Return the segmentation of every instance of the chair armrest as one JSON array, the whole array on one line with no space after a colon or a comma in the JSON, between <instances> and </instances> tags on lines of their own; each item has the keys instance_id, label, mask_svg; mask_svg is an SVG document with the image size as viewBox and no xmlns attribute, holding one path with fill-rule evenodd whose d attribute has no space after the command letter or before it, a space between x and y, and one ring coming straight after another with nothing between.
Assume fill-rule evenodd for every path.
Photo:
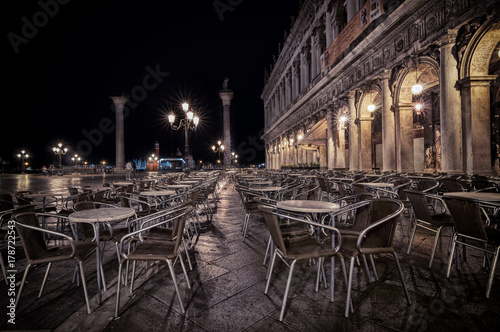
<instances>
[{"instance_id":1,"label":"chair armrest","mask_svg":"<svg viewBox=\"0 0 500 332\"><path fill-rule=\"evenodd\" d=\"M72 248L71 258L72 257L76 254L75 253L76 249L74 239L71 237L65 234L58 232L46 229L39 227L28 225L15 220L17 227L23 227L38 231L44 233L45 233L56 236L61 237L67 240Z\"/></svg>"}]
</instances>

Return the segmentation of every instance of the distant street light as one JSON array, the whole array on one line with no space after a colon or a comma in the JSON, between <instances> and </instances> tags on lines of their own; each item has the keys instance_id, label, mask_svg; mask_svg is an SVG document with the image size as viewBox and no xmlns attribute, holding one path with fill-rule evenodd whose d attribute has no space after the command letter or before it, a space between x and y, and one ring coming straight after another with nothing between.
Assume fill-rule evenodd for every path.
<instances>
[{"instance_id":1,"label":"distant street light","mask_svg":"<svg viewBox=\"0 0 500 332\"><path fill-rule=\"evenodd\" d=\"M225 148L221 141L220 140L217 142L217 146L215 145L212 146L212 149L214 153L218 153L218 158L220 161L220 155L221 151L223 153Z\"/></svg>"},{"instance_id":2,"label":"distant street light","mask_svg":"<svg viewBox=\"0 0 500 332\"><path fill-rule=\"evenodd\" d=\"M232 165L236 165L238 161L238 159L237 161L238 155L233 152L231 154L231 161Z\"/></svg>"},{"instance_id":3,"label":"distant street light","mask_svg":"<svg viewBox=\"0 0 500 332\"><path fill-rule=\"evenodd\" d=\"M53 152L59 156L59 171L58 175L60 176L64 175L62 173L62 155L64 155L68 152L68 148L64 147L63 149L62 143L58 143L58 145L57 147L53 147Z\"/></svg>"},{"instance_id":4,"label":"distant street light","mask_svg":"<svg viewBox=\"0 0 500 332\"><path fill-rule=\"evenodd\" d=\"M72 161L75 162L75 167L80 163L81 159L82 158L77 155L79 154L75 154L74 157L71 158Z\"/></svg>"},{"instance_id":5,"label":"distant street light","mask_svg":"<svg viewBox=\"0 0 500 332\"><path fill-rule=\"evenodd\" d=\"M185 118L180 120L179 125L174 125L175 120L175 116L172 112L169 116L168 114L168 119L169 123L173 130L178 130L184 128L185 132L185 154L186 164L189 160L189 148L188 131L191 130L193 131L196 130L199 123L199 118L193 111L189 109L189 103L183 103L182 108L185 113Z\"/></svg>"},{"instance_id":6,"label":"distant street light","mask_svg":"<svg viewBox=\"0 0 500 332\"><path fill-rule=\"evenodd\" d=\"M29 158L29 156L24 149L23 151L22 149L21 153L17 154L17 157L20 158L21 162L21 172L23 175L25 168L26 164L25 163L25 159Z\"/></svg>"}]
</instances>

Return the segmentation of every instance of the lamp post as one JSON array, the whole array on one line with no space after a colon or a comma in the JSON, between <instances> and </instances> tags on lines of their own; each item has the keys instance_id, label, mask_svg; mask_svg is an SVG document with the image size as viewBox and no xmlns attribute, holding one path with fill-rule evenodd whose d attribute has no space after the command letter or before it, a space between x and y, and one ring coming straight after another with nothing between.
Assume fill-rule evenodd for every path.
<instances>
[{"instance_id":1,"label":"lamp post","mask_svg":"<svg viewBox=\"0 0 500 332\"><path fill-rule=\"evenodd\" d=\"M81 161L81 157L78 156L78 154L75 154L74 157L71 158L72 161L75 162L75 169L76 167L79 163Z\"/></svg>"},{"instance_id":2,"label":"lamp post","mask_svg":"<svg viewBox=\"0 0 500 332\"><path fill-rule=\"evenodd\" d=\"M58 175L60 176L64 175L62 173L62 155L66 154L68 152L68 148L64 147L63 149L62 143L58 143L58 145L57 147L53 147L53 152L59 156L59 170Z\"/></svg>"},{"instance_id":3,"label":"lamp post","mask_svg":"<svg viewBox=\"0 0 500 332\"><path fill-rule=\"evenodd\" d=\"M168 117L168 120L173 130L178 130L184 128L185 134L185 158L187 163L189 159L189 149L188 134L189 130L196 130L199 123L199 118L193 111L189 109L189 103L182 103L182 109L185 114L185 118L180 120L178 124L174 125L175 120L175 116L172 112Z\"/></svg>"},{"instance_id":4,"label":"lamp post","mask_svg":"<svg viewBox=\"0 0 500 332\"><path fill-rule=\"evenodd\" d=\"M26 159L29 157L29 153L28 155L25 150L22 150L21 153L17 154L17 156L21 161L21 174L23 174L25 169L25 159Z\"/></svg>"},{"instance_id":5,"label":"lamp post","mask_svg":"<svg viewBox=\"0 0 500 332\"><path fill-rule=\"evenodd\" d=\"M233 152L231 154L231 162L234 167L237 164L238 160L237 161L238 155Z\"/></svg>"},{"instance_id":6,"label":"lamp post","mask_svg":"<svg viewBox=\"0 0 500 332\"><path fill-rule=\"evenodd\" d=\"M225 148L221 141L220 140L217 142L217 146L215 145L212 146L212 149L214 153L218 153L218 160L222 160L220 159L220 155L221 151L223 153Z\"/></svg>"},{"instance_id":7,"label":"lamp post","mask_svg":"<svg viewBox=\"0 0 500 332\"><path fill-rule=\"evenodd\" d=\"M150 164L152 164L152 166L151 171L155 171L158 170L159 167L157 167L158 158L155 154L151 154L151 156L149 158Z\"/></svg>"}]
</instances>

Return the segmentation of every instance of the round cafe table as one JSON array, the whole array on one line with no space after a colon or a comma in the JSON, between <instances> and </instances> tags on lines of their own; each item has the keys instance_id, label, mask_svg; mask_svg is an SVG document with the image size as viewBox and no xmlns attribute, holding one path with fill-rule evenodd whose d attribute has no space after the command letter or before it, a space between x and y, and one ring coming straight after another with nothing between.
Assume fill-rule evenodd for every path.
<instances>
[{"instance_id":1,"label":"round cafe table","mask_svg":"<svg viewBox=\"0 0 500 332\"><path fill-rule=\"evenodd\" d=\"M99 230L100 227L99 222L108 222L122 220L131 217L135 215L135 210L131 208L125 208L120 207L116 208L104 208L84 210L71 213L69 216L69 221L74 223L83 222L88 222L95 223L96 251L97 278L98 292L98 304L101 304L101 270ZM106 287L104 284L104 290Z\"/></svg>"},{"instance_id":2,"label":"round cafe table","mask_svg":"<svg viewBox=\"0 0 500 332\"><path fill-rule=\"evenodd\" d=\"M165 196L169 196L175 194L175 191L173 190L153 190L149 191L144 191L140 192L140 195L143 196L151 196L156 197Z\"/></svg>"},{"instance_id":3,"label":"round cafe table","mask_svg":"<svg viewBox=\"0 0 500 332\"><path fill-rule=\"evenodd\" d=\"M265 195L269 197L273 196L273 192L275 196L281 189L282 191L282 187L280 186L269 186L265 187L252 187L248 189L250 190L264 193Z\"/></svg>"},{"instance_id":4,"label":"round cafe table","mask_svg":"<svg viewBox=\"0 0 500 332\"><path fill-rule=\"evenodd\" d=\"M480 201L489 202L500 202L500 193L478 192L450 192L448 193L444 193L444 196L451 197L460 197L469 198Z\"/></svg>"}]
</instances>

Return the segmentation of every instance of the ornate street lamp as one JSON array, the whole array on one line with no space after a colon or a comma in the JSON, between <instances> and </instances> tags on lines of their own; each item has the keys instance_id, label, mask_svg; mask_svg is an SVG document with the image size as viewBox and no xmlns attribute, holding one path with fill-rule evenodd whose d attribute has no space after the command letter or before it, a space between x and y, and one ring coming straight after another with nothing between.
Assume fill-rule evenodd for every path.
<instances>
[{"instance_id":1,"label":"ornate street lamp","mask_svg":"<svg viewBox=\"0 0 500 332\"><path fill-rule=\"evenodd\" d=\"M175 120L175 116L172 112L168 117L168 120L173 130L178 130L184 128L185 134L185 155L186 163L188 163L189 157L189 149L188 134L189 130L195 131L199 123L199 118L193 111L189 109L189 104L183 102L182 107L185 114L185 118L180 120L178 124L174 125Z\"/></svg>"},{"instance_id":2,"label":"ornate street lamp","mask_svg":"<svg viewBox=\"0 0 500 332\"><path fill-rule=\"evenodd\" d=\"M220 155L221 151L223 153L225 148L221 141L220 140L217 142L217 146L215 145L212 146L212 149L214 153L218 153L218 158L220 161Z\"/></svg>"},{"instance_id":3,"label":"ornate street lamp","mask_svg":"<svg viewBox=\"0 0 500 332\"><path fill-rule=\"evenodd\" d=\"M29 158L29 154L27 154L25 150L22 150L21 153L17 154L17 156L21 161L21 174L23 174L25 169L25 159Z\"/></svg>"},{"instance_id":4,"label":"ornate street lamp","mask_svg":"<svg viewBox=\"0 0 500 332\"><path fill-rule=\"evenodd\" d=\"M75 169L76 167L79 163L81 161L81 157L78 156L78 154L75 154L74 157L71 158L72 161L75 162Z\"/></svg>"},{"instance_id":5,"label":"ornate street lamp","mask_svg":"<svg viewBox=\"0 0 500 332\"><path fill-rule=\"evenodd\" d=\"M60 176L64 175L62 173L62 155L64 155L68 152L68 148L64 147L63 149L62 143L58 143L58 145L57 147L53 147L53 152L59 156L59 171L58 175Z\"/></svg>"},{"instance_id":6,"label":"ornate street lamp","mask_svg":"<svg viewBox=\"0 0 500 332\"><path fill-rule=\"evenodd\" d=\"M238 160L237 161L238 155L233 152L231 154L231 162L233 166L237 164Z\"/></svg>"}]
</instances>

